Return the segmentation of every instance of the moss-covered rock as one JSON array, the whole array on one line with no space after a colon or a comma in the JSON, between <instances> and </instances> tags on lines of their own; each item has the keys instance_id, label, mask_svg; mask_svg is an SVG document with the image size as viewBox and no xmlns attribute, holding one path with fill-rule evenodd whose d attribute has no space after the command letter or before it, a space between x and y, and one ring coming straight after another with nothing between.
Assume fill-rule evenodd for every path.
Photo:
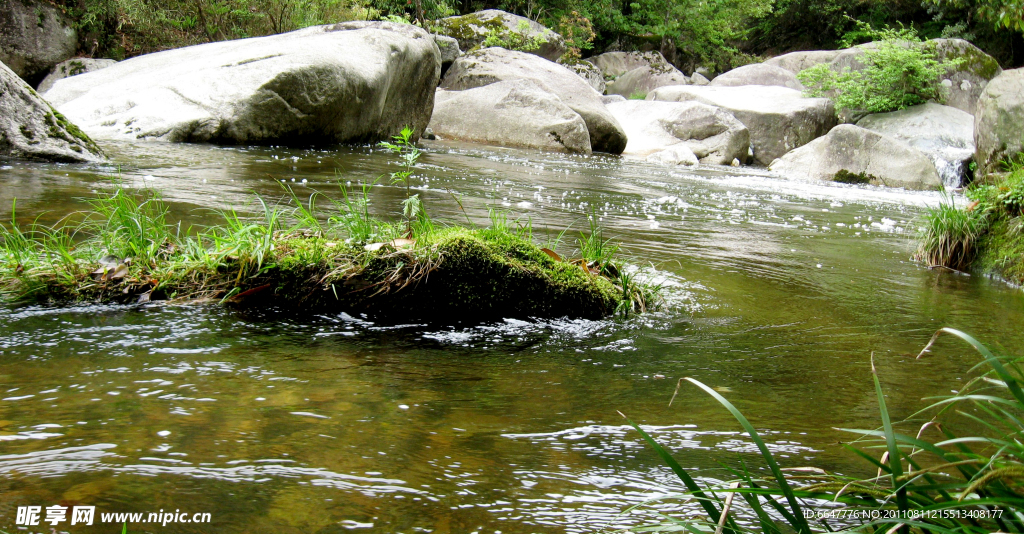
<instances>
[{"instance_id":1,"label":"moss-covered rock","mask_svg":"<svg viewBox=\"0 0 1024 534\"><path fill-rule=\"evenodd\" d=\"M75 125L58 112L12 71L0 62L0 157L63 162L90 162L104 160L102 152L96 144Z\"/></svg>"},{"instance_id":2,"label":"moss-covered rock","mask_svg":"<svg viewBox=\"0 0 1024 534\"><path fill-rule=\"evenodd\" d=\"M271 251L258 266L240 256L226 256L222 261L204 262L187 257L185 251L170 252L149 265L129 265L126 273L108 276L121 267L97 272L94 264L61 267L61 272L27 269L0 273L8 294L18 294L36 301L64 302L83 301L126 303L145 301L214 298L240 306L272 306L313 312L365 314L385 321L481 321L505 318L553 317L600 318L614 313L623 293L611 280L581 265L555 259L525 238L503 231L453 228L435 232L414 242L400 240L364 247L316 236L283 235L275 237Z\"/></svg>"},{"instance_id":3,"label":"moss-covered rock","mask_svg":"<svg viewBox=\"0 0 1024 534\"><path fill-rule=\"evenodd\" d=\"M459 16L448 17L436 21L436 31L441 34L456 39L462 51L469 51L480 48L490 34L503 41L512 43L518 39L526 39L537 43L537 48L526 51L555 62L566 52L564 39L557 33L530 19L499 10L490 9Z\"/></svg>"}]
</instances>

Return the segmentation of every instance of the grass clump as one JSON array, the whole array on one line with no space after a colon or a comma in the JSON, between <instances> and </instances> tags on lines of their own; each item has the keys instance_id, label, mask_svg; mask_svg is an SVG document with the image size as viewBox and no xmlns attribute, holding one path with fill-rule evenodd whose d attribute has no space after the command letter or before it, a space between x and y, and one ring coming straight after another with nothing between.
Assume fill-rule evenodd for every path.
<instances>
[{"instance_id":1,"label":"grass clump","mask_svg":"<svg viewBox=\"0 0 1024 534\"><path fill-rule=\"evenodd\" d=\"M62 303L80 301L128 303L164 300L216 299L243 305L266 304L297 309L367 313L387 319L483 320L508 317L605 317L620 309L623 298L632 302L630 309L646 310L654 305L657 294L636 295L635 284L625 287L612 263L608 241L603 241L599 264L584 260L567 260L533 243L531 223L509 222L506 215L492 212L492 224L489 228L437 227L423 211L408 213L396 224L369 215L371 183L343 190L342 200L332 200L326 211L318 207L319 193L302 200L289 190L293 204L281 208L257 199L259 215L247 218L234 211L223 212L221 224L198 230L168 223L166 205L152 192L118 188L111 194L89 201L90 210L51 227L35 223L0 225L0 293L6 300Z\"/></svg>"},{"instance_id":2,"label":"grass clump","mask_svg":"<svg viewBox=\"0 0 1024 534\"><path fill-rule=\"evenodd\" d=\"M830 473L815 467L782 468L749 420L733 404L715 390L692 378L681 379L714 398L735 417L757 448L769 471L764 477L746 467L727 468L734 479L701 486L670 454L636 424L628 421L676 474L688 491L669 497L695 500L704 508L706 518L669 518L663 524L631 529L636 532L671 531L737 533L750 532L779 533L785 532L810 533L844 531L883 533L975 533L1024 531L1024 389L1023 359L996 355L972 337L957 330L945 328L937 332L918 358L922 357L943 333L961 338L980 354L984 362L975 368L984 370L953 395L936 398L926 407L903 422L890 419L884 393L872 360L872 376L880 417L880 427L867 430L840 429L855 435L861 447L843 445L863 461L867 472L875 472L876 476L860 477ZM970 428L970 435L957 435L956 428Z\"/></svg>"},{"instance_id":3,"label":"grass clump","mask_svg":"<svg viewBox=\"0 0 1024 534\"><path fill-rule=\"evenodd\" d=\"M919 237L919 245L916 257L933 265L939 265L962 271L975 267L1000 275L1017 284L1024 284L1024 159L1018 156L1005 164L1008 173L1002 182L995 184L975 184L965 193L971 203L957 207L950 195L936 208L930 208L925 215L925 226Z\"/></svg>"},{"instance_id":4,"label":"grass clump","mask_svg":"<svg viewBox=\"0 0 1024 534\"><path fill-rule=\"evenodd\" d=\"M931 266L941 266L960 271L965 271L969 269L977 254L980 239L985 229L985 219L976 211L956 206L953 195L946 195L936 208L927 208L924 218L925 226L919 237L919 245L915 257L926 262Z\"/></svg>"}]
</instances>

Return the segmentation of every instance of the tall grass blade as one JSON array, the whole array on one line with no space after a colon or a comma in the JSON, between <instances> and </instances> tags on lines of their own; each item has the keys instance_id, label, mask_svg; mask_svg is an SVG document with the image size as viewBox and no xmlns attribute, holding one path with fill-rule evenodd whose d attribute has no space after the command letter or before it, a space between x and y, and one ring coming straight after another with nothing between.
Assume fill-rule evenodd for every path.
<instances>
[{"instance_id":1,"label":"tall grass blade","mask_svg":"<svg viewBox=\"0 0 1024 534\"><path fill-rule=\"evenodd\" d=\"M639 432L642 437L655 451L672 470L699 502L713 522L718 523L721 517L721 511L712 503L712 499L707 496L696 482L683 469L667 450L666 450L640 427L621 412L617 412L626 419L627 423Z\"/></svg>"},{"instance_id":2,"label":"tall grass blade","mask_svg":"<svg viewBox=\"0 0 1024 534\"><path fill-rule=\"evenodd\" d=\"M685 380L699 387L725 407L737 420L746 431L754 442L770 469L789 505L790 509L785 515L786 520L800 533L811 534L811 529L803 515L802 506L796 497L792 489L773 456L753 426L734 405L714 390L696 379L685 376Z\"/></svg>"},{"instance_id":3,"label":"tall grass blade","mask_svg":"<svg viewBox=\"0 0 1024 534\"><path fill-rule=\"evenodd\" d=\"M896 492L897 508L904 513L908 508L907 490L900 480L903 476L902 455L898 445L887 408L876 368L874 364L874 357L872 354L871 365L872 376L881 417L888 455L888 462L892 485ZM905 533L909 533L909 527L903 526L900 530Z\"/></svg>"}]
</instances>

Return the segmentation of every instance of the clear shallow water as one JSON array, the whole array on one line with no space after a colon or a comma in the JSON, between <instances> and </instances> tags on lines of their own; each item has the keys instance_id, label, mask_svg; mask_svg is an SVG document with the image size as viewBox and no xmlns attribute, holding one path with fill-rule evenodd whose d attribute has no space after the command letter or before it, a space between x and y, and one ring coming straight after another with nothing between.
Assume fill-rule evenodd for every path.
<instances>
[{"instance_id":1,"label":"clear shallow water","mask_svg":"<svg viewBox=\"0 0 1024 534\"><path fill-rule=\"evenodd\" d=\"M910 261L915 220L939 196L858 186L794 184L731 169L677 170L605 157L574 157L435 143L421 161L426 188L420 191L435 219L456 222L464 217L446 188L460 196L470 219L485 225L489 206L531 219L540 239L583 228L592 208L627 253L669 285L668 310L630 321L511 321L482 325L383 325L345 316L296 317L272 312L242 312L213 306L128 308L99 306L0 308L0 529L14 532L14 509L24 505L87 504L108 512L173 510L212 513L212 525L135 526L139 532L591 532L634 524L652 513L622 514L629 506L679 489L671 474L615 411L641 422L674 451L679 462L710 476L725 476L716 462L755 461L749 440L715 402L690 387L668 408L676 379L691 375L721 390L748 415L788 466L815 465L853 473L861 468L836 442L849 438L832 427L874 427L878 421L867 361L873 351L895 415L910 415L924 397L954 390L976 358L949 340L924 361L913 358L937 327L953 325L995 346L1020 347L1024 298L1018 290L989 279L931 271ZM282 178L302 195L317 189L337 197L338 182L371 180L396 168L391 157L373 150L308 151L149 145L112 147L124 182L159 189L180 219L197 224L216 222L215 209L251 209L253 194L283 199ZM115 169L19 164L0 166L0 218L10 218L10 199L17 196L19 220L55 220L82 206L80 198L110 188ZM374 209L394 213L405 192L381 185L373 190ZM655 508L682 514L692 510L672 500ZM109 532L110 525L79 530Z\"/></svg>"}]
</instances>

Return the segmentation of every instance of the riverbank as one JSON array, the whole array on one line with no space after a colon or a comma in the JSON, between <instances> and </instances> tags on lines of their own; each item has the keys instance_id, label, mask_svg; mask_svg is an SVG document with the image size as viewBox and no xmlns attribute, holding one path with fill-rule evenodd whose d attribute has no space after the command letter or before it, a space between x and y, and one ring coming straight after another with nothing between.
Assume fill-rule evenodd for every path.
<instances>
[{"instance_id":1,"label":"riverbank","mask_svg":"<svg viewBox=\"0 0 1024 534\"><path fill-rule=\"evenodd\" d=\"M960 271L974 270L997 275L1016 285L1024 285L1024 184L1024 166L1019 156L1007 165L1008 172L996 183L974 185L966 191L967 203L957 204L951 195L939 207L928 209L925 219L926 226L921 235L917 256L931 265L945 267Z\"/></svg>"}]
</instances>

